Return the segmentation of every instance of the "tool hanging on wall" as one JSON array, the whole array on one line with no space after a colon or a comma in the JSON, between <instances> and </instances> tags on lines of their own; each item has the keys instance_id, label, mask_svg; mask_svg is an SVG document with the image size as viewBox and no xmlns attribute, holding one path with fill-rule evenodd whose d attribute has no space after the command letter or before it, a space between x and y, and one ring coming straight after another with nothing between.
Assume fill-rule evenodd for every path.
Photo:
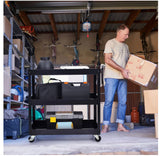
<instances>
[{"instance_id":1,"label":"tool hanging on wall","mask_svg":"<svg viewBox=\"0 0 160 156\"><path fill-rule=\"evenodd\" d=\"M72 63L74 65L79 65L79 55L77 47L77 45L81 45L76 43L78 42L77 41L73 41L73 45L63 45L68 48L73 48L74 50L75 55L73 60Z\"/></svg>"},{"instance_id":2,"label":"tool hanging on wall","mask_svg":"<svg viewBox=\"0 0 160 156\"><path fill-rule=\"evenodd\" d=\"M96 67L99 68L100 68L100 63L101 65L100 60L100 52L103 52L105 50L100 50L100 46L99 37L97 33L96 40L96 49L90 49L91 51L96 52L97 52L96 61L95 60L96 64Z\"/></svg>"},{"instance_id":3,"label":"tool hanging on wall","mask_svg":"<svg viewBox=\"0 0 160 156\"><path fill-rule=\"evenodd\" d=\"M52 43L48 45L46 44L44 44L44 47L49 47L51 50L51 56L55 63L56 63L56 45L60 44L60 42L55 43L57 42L53 39L55 38L51 38L51 41Z\"/></svg>"}]
</instances>

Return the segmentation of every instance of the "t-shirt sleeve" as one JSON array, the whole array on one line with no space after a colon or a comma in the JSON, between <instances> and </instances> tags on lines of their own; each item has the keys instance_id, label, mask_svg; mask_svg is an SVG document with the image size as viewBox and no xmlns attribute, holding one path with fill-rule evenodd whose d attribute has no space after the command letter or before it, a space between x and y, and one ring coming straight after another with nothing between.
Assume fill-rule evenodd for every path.
<instances>
[{"instance_id":1,"label":"t-shirt sleeve","mask_svg":"<svg viewBox=\"0 0 160 156\"><path fill-rule=\"evenodd\" d=\"M110 41L108 41L105 45L104 53L112 53L113 55L113 49L112 49Z\"/></svg>"}]
</instances>

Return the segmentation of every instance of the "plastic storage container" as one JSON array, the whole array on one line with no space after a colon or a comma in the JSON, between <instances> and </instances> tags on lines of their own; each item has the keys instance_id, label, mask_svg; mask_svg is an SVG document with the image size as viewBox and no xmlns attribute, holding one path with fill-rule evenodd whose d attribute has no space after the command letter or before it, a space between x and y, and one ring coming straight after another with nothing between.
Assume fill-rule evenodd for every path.
<instances>
[{"instance_id":1,"label":"plastic storage container","mask_svg":"<svg viewBox=\"0 0 160 156\"><path fill-rule=\"evenodd\" d=\"M51 61L50 62L50 57L41 57L37 68L39 70L52 70L54 67Z\"/></svg>"},{"instance_id":2,"label":"plastic storage container","mask_svg":"<svg viewBox=\"0 0 160 156\"><path fill-rule=\"evenodd\" d=\"M90 90L88 82L87 84L81 83L63 83L62 86L62 98L65 99L80 99L89 98L90 96Z\"/></svg>"}]
</instances>

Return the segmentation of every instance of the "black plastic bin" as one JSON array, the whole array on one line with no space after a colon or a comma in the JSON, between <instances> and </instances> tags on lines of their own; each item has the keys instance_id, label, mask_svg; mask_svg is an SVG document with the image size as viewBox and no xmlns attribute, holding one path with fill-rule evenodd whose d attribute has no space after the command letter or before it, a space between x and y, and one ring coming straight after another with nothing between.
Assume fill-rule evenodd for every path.
<instances>
[{"instance_id":1,"label":"black plastic bin","mask_svg":"<svg viewBox=\"0 0 160 156\"><path fill-rule=\"evenodd\" d=\"M62 98L65 99L82 99L80 98L84 99L85 97L85 99L90 97L90 90L88 82L87 84L81 83L66 83L68 84L62 83Z\"/></svg>"}]
</instances>

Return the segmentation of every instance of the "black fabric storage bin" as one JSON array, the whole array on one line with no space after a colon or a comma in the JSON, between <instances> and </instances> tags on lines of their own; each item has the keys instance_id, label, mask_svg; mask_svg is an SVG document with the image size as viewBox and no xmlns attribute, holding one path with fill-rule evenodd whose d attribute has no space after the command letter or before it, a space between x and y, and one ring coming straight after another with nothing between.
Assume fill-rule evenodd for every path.
<instances>
[{"instance_id":1,"label":"black fabric storage bin","mask_svg":"<svg viewBox=\"0 0 160 156\"><path fill-rule=\"evenodd\" d=\"M36 87L36 98L40 99L41 100L47 100L45 99L49 100L53 100L61 98L62 94L62 85L61 81L59 79L58 81L59 81L61 82L50 83L48 82L51 80L56 80L58 79L52 79L52 78L47 82L49 83L44 84L38 84Z\"/></svg>"},{"instance_id":2,"label":"black fabric storage bin","mask_svg":"<svg viewBox=\"0 0 160 156\"><path fill-rule=\"evenodd\" d=\"M80 86L76 86L76 83L72 83L64 84L63 82L62 87L62 98L65 99L76 99L85 98L89 98L90 94L90 91L89 84L86 84L80 83Z\"/></svg>"}]
</instances>

